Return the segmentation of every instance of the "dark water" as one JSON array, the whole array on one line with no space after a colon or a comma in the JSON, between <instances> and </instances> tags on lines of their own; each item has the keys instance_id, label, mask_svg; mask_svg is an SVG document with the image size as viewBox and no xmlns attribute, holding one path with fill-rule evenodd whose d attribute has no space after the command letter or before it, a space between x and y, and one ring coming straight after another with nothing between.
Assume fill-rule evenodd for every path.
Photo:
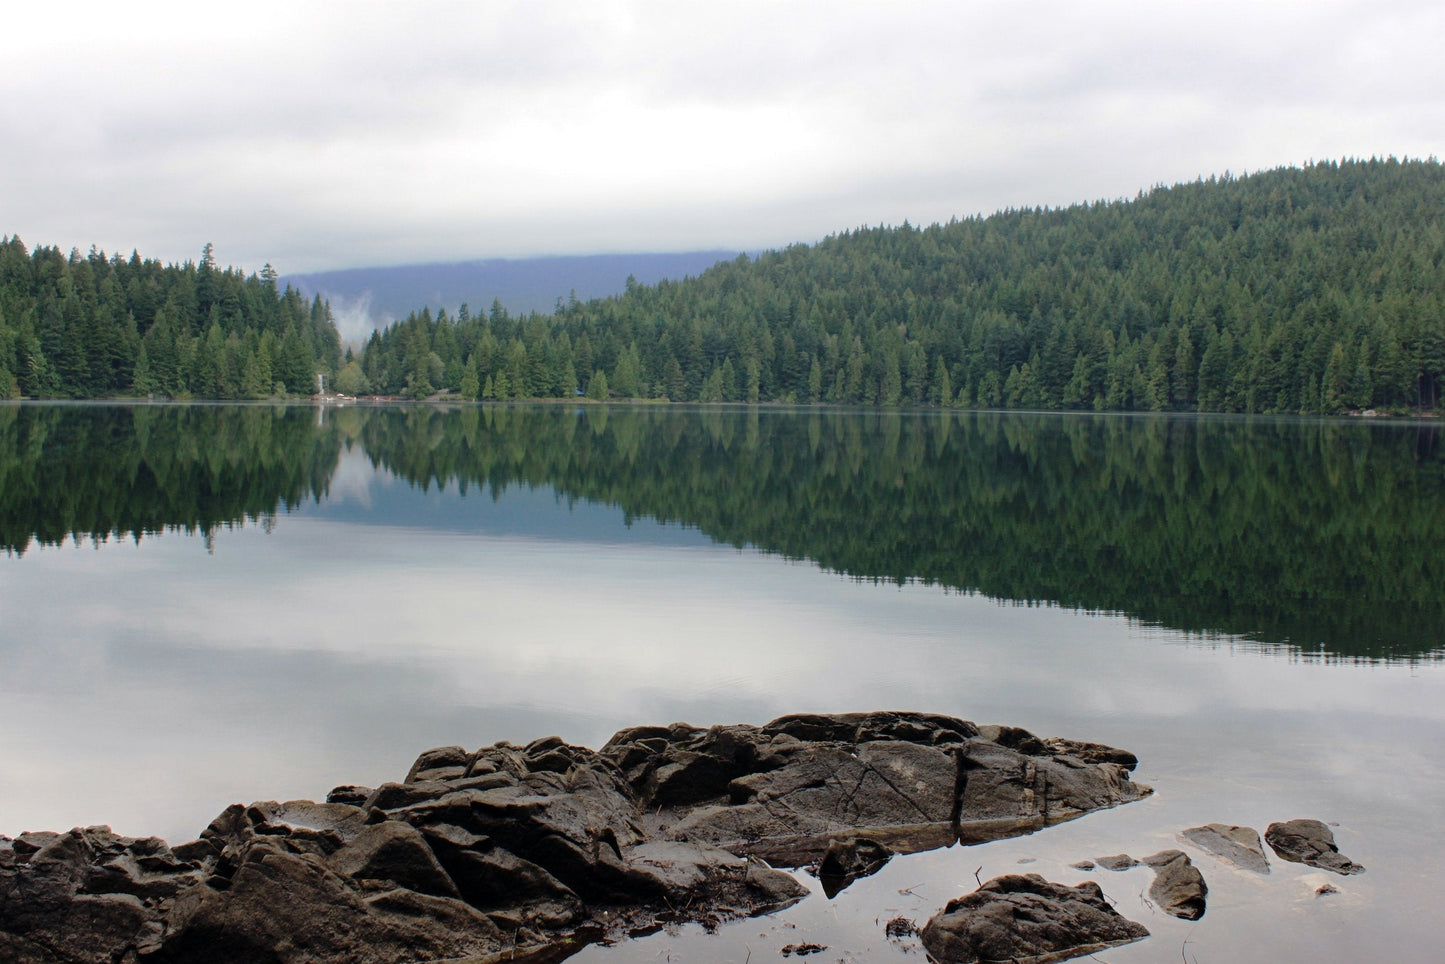
<instances>
[{"instance_id":1,"label":"dark water","mask_svg":"<svg viewBox=\"0 0 1445 964\"><path fill-rule=\"evenodd\" d=\"M786 914L727 927L717 935L664 935L583 954L606 961L765 959L806 938L831 947L816 960L922 959L916 943L887 941L881 925L898 914L922 921L980 877L1027 869L1067 883L1091 876L1155 937L1106 960L1352 961L1390 948L1395 960L1431 960L1445 928L1428 910L1445 838L1445 662L1445 451L1434 423L585 407L426 408L0 406L0 834L108 822L121 832L188 839L229 802L321 796L334 784L398 779L422 747L557 735L595 747L621 726L645 722L761 722L786 712L908 707L1129 747L1154 798L1017 840L906 857L829 902L820 893ZM1325 874L1278 862L1269 878L1238 874L1194 851L1212 889L1209 913L1194 925L1162 917L1142 900L1149 872L1083 874L1066 866L1085 857L1177 847L1176 831L1212 820L1254 826L1305 815L1332 821L1343 850L1370 869L1316 898Z\"/></svg>"}]
</instances>

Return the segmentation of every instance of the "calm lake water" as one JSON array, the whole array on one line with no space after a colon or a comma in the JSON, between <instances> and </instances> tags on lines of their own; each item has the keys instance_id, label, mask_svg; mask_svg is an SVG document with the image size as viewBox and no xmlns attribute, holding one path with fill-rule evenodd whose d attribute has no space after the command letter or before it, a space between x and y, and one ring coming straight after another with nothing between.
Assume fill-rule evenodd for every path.
<instances>
[{"instance_id":1,"label":"calm lake water","mask_svg":"<svg viewBox=\"0 0 1445 964\"><path fill-rule=\"evenodd\" d=\"M805 939L829 945L818 961L922 960L917 942L887 940L882 924L899 914L921 923L980 878L1028 870L1068 884L1091 878L1154 937L1099 956L1111 962L1438 960L1445 924L1435 912L1445 851L1445 439L1435 424L1151 417L542 406L514 408L0 405L0 834L106 822L122 833L190 840L230 802L324 796L333 785L399 780L422 748L558 736L594 747L632 723L761 723L788 712L910 708L1128 747L1155 797L1014 840L903 857L829 901L821 893L774 917L583 950L584 962L767 960ZM1177 831L1211 821L1263 827L1298 816L1332 821L1340 848L1369 871L1347 879L1276 860L1267 878L1234 871L1186 845L1211 887L1208 913L1195 924L1164 917L1145 900L1150 871L1084 873L1067 866L1084 858L1178 847Z\"/></svg>"}]
</instances>

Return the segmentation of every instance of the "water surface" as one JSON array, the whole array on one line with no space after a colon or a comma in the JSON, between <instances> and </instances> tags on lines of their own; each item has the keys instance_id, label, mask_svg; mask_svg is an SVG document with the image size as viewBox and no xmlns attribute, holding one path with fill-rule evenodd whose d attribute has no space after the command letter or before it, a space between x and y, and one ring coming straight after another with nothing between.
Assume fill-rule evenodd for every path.
<instances>
[{"instance_id":1,"label":"water surface","mask_svg":"<svg viewBox=\"0 0 1445 964\"><path fill-rule=\"evenodd\" d=\"M786 712L908 708L1116 744L1135 751L1154 798L1016 840L909 856L828 901L820 893L782 916L585 951L582 960L744 960L808 938L850 961L921 954L883 937L882 922L900 914L921 922L980 877L1027 869L1070 884L1090 877L1157 936L1107 960L1350 961L1390 946L1400 960L1429 959L1445 930L1427 908L1442 844L1445 607L1437 558L1445 537L1445 463L1433 425L1274 420L572 407L429 409L19 405L0 413L0 833L107 822L121 832L189 839L229 802L323 796L332 785L399 779L421 748L549 735L596 747L618 728L641 722L762 722ZM1370 869L1318 899L1325 874L1277 861L1266 879L1235 873L1193 851L1212 888L1209 912L1195 925L1161 917L1143 901L1148 871L1082 873L1066 866L1085 857L1176 847L1175 832L1211 820L1256 826L1304 815L1332 821L1343 851Z\"/></svg>"}]
</instances>

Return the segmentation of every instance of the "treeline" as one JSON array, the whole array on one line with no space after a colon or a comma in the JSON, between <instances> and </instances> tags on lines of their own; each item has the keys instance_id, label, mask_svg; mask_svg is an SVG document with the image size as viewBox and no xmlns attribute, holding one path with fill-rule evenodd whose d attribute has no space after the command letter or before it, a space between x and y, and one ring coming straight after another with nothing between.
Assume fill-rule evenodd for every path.
<instances>
[{"instance_id":1,"label":"treeline","mask_svg":"<svg viewBox=\"0 0 1445 964\"><path fill-rule=\"evenodd\" d=\"M360 359L343 372L343 390L424 396L445 389L469 398L607 397L1077 409L1335 413L1355 409L1439 409L1445 370L1445 171L1437 160L1338 161L1156 188L1131 200L1006 212L926 227L862 228L820 242L719 264L697 278L648 286L633 284L616 298L560 303L552 315L511 316L497 303L485 314L416 313L373 336Z\"/></svg>"},{"instance_id":2,"label":"treeline","mask_svg":"<svg viewBox=\"0 0 1445 964\"><path fill-rule=\"evenodd\" d=\"M257 276L217 267L208 243L199 262L168 266L134 253L127 259L92 249L86 257L73 250L68 256L51 246L28 251L19 237L0 238L0 397L83 398L126 396L238 399L315 392L318 372L334 373L341 363L340 342L328 305L318 298L308 302L293 288L277 289L276 275L269 265Z\"/></svg>"}]
</instances>

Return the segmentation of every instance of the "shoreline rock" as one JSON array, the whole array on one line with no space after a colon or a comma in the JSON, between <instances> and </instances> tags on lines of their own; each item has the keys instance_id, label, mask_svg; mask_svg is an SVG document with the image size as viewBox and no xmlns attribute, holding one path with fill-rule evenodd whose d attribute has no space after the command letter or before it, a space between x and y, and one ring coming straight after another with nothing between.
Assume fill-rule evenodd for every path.
<instances>
[{"instance_id":1,"label":"shoreline rock","mask_svg":"<svg viewBox=\"0 0 1445 964\"><path fill-rule=\"evenodd\" d=\"M1203 826L1186 829L1178 835L1181 839L1200 848L1228 865L1262 875L1270 874L1270 867L1258 832L1250 827L1212 823Z\"/></svg>"},{"instance_id":2,"label":"shoreline rock","mask_svg":"<svg viewBox=\"0 0 1445 964\"><path fill-rule=\"evenodd\" d=\"M765 725L636 727L621 731L597 751L548 737L523 746L441 747L420 754L403 781L374 788L339 786L324 801L270 801L228 807L195 840L172 848L157 838L122 838L104 826L0 839L0 958L26 964L137 959L158 964L345 961L375 964L527 954L696 922L705 925L776 910L808 895L808 888L774 866L799 867L832 855L845 876L875 871L888 854L1018 835L1151 793L1128 779L1135 759L1125 751L927 714L882 713L786 716Z\"/></svg>"},{"instance_id":3,"label":"shoreline rock","mask_svg":"<svg viewBox=\"0 0 1445 964\"><path fill-rule=\"evenodd\" d=\"M972 964L1001 961L1038 962L1062 960L1137 941L1150 935L1145 927L1116 913L1097 883L1090 881L1073 886L1053 883L1036 874L1002 876L989 880L972 893L952 900L921 931L922 942L932 959L943 964Z\"/></svg>"},{"instance_id":4,"label":"shoreline rock","mask_svg":"<svg viewBox=\"0 0 1445 964\"><path fill-rule=\"evenodd\" d=\"M1342 875L1362 874L1366 868L1341 854L1335 842L1332 831L1321 821L1314 819L1296 819L1269 824L1264 839L1281 859L1327 870Z\"/></svg>"}]
</instances>

